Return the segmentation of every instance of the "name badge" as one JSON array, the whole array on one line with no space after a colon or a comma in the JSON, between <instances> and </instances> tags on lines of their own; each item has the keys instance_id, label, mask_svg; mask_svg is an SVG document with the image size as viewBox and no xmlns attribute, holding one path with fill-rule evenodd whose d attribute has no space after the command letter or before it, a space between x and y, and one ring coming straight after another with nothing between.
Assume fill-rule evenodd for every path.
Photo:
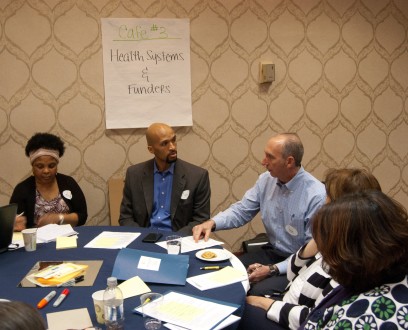
<instances>
[{"instance_id":1,"label":"name badge","mask_svg":"<svg viewBox=\"0 0 408 330\"><path fill-rule=\"evenodd\" d=\"M288 233L293 236L297 236L298 234L298 232L296 228L290 225L286 225L286 227L285 228Z\"/></svg>"},{"instance_id":2,"label":"name badge","mask_svg":"<svg viewBox=\"0 0 408 330\"><path fill-rule=\"evenodd\" d=\"M182 192L181 199L185 200L186 199L189 197L189 190L186 190Z\"/></svg>"}]
</instances>

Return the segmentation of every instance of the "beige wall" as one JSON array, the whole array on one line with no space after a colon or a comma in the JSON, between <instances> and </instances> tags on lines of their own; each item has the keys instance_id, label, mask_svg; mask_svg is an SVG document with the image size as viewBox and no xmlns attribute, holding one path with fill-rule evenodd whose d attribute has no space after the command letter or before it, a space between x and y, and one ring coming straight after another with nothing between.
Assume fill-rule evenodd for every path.
<instances>
[{"instance_id":1,"label":"beige wall","mask_svg":"<svg viewBox=\"0 0 408 330\"><path fill-rule=\"evenodd\" d=\"M146 149L143 129L106 131L104 119L104 97L100 17L189 17L191 22L191 56L193 115L194 126L178 128L179 157L209 169L212 189L212 208L213 215L241 197L263 170L260 161L266 139L276 132L297 131L305 143L304 167L320 179L328 167L365 166L378 177L384 191L408 206L408 130L407 126L408 52L408 0L245 0L112 1L108 0L0 0L0 205L8 203L13 187L30 173L30 167L23 150L27 139L36 131L47 131L59 134L67 143L67 150L58 171L75 176L87 196L89 211L88 225L101 225L109 223L107 182L109 178L123 176L127 167L150 157ZM255 223L237 230L220 233L216 237L225 241L228 248L238 250L243 239L263 230L258 218ZM257 80L259 60L272 60L276 66L276 81L270 85L258 85Z\"/></svg>"}]
</instances>

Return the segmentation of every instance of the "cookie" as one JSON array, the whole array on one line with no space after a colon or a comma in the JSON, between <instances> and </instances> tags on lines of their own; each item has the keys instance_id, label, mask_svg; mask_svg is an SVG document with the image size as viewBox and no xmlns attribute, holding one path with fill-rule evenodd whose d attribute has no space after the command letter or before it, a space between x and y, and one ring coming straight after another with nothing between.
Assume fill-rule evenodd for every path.
<instances>
[{"instance_id":1,"label":"cookie","mask_svg":"<svg viewBox=\"0 0 408 330\"><path fill-rule=\"evenodd\" d=\"M201 256L202 258L207 259L211 259L217 257L217 255L213 252L211 251L208 251L204 252Z\"/></svg>"}]
</instances>

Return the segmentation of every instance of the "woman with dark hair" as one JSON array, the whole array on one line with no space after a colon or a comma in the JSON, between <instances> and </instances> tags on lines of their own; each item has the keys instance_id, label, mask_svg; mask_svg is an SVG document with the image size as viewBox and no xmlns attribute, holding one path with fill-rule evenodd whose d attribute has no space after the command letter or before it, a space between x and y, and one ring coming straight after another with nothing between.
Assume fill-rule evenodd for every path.
<instances>
[{"instance_id":1,"label":"woman with dark hair","mask_svg":"<svg viewBox=\"0 0 408 330\"><path fill-rule=\"evenodd\" d=\"M271 297L247 296L247 304L240 325L240 329L250 329L255 327L259 330L264 329L297 329L306 318L310 310L334 288L338 285L322 267L322 257L317 248L315 241L313 239L290 257L287 276L289 283L284 293L275 295L271 292ZM327 197L327 202L335 201L345 194L367 190L381 190L380 184L372 174L363 169L346 169L329 169L325 176L325 185Z\"/></svg>"},{"instance_id":2,"label":"woman with dark hair","mask_svg":"<svg viewBox=\"0 0 408 330\"><path fill-rule=\"evenodd\" d=\"M18 203L18 214L24 213L16 218L15 227L15 231L20 231L25 228L40 227L49 224L70 224L73 226L79 226L85 224L87 217L87 207L85 197L81 189L75 180L69 176L57 173L59 160L63 156L65 149L64 143L58 136L47 133L38 133L31 137L26 146L25 151L26 156L29 157L32 168L33 175L23 181L16 186L11 197L10 203Z\"/></svg>"},{"instance_id":3,"label":"woman with dark hair","mask_svg":"<svg viewBox=\"0 0 408 330\"><path fill-rule=\"evenodd\" d=\"M0 301L0 329L5 330L46 330L45 321L37 310L32 306L24 302L18 301Z\"/></svg>"},{"instance_id":4,"label":"woman with dark hair","mask_svg":"<svg viewBox=\"0 0 408 330\"><path fill-rule=\"evenodd\" d=\"M361 193L345 196L321 208L313 220L313 236L323 259L323 265L327 265L328 272L340 285L329 294L309 315L301 329L331 328L336 329L408 329L408 216L406 210L397 202L378 191L367 191Z\"/></svg>"}]
</instances>

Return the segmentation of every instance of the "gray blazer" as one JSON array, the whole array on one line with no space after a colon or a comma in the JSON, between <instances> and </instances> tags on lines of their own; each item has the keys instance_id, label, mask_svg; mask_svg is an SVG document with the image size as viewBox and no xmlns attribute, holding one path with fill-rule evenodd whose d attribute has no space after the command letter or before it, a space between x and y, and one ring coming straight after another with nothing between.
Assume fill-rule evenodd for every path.
<instances>
[{"instance_id":1,"label":"gray blazer","mask_svg":"<svg viewBox=\"0 0 408 330\"><path fill-rule=\"evenodd\" d=\"M210 197L211 195L209 177L208 171L202 168L179 159L175 163L170 211L172 227L173 231L179 231L184 234L191 235L192 227L210 218ZM126 175L122 202L121 202L119 222L121 226L126 226L149 227L153 206L154 158L145 162L130 166L127 170ZM183 191L189 191L187 199L184 197L188 194Z\"/></svg>"}]
</instances>

